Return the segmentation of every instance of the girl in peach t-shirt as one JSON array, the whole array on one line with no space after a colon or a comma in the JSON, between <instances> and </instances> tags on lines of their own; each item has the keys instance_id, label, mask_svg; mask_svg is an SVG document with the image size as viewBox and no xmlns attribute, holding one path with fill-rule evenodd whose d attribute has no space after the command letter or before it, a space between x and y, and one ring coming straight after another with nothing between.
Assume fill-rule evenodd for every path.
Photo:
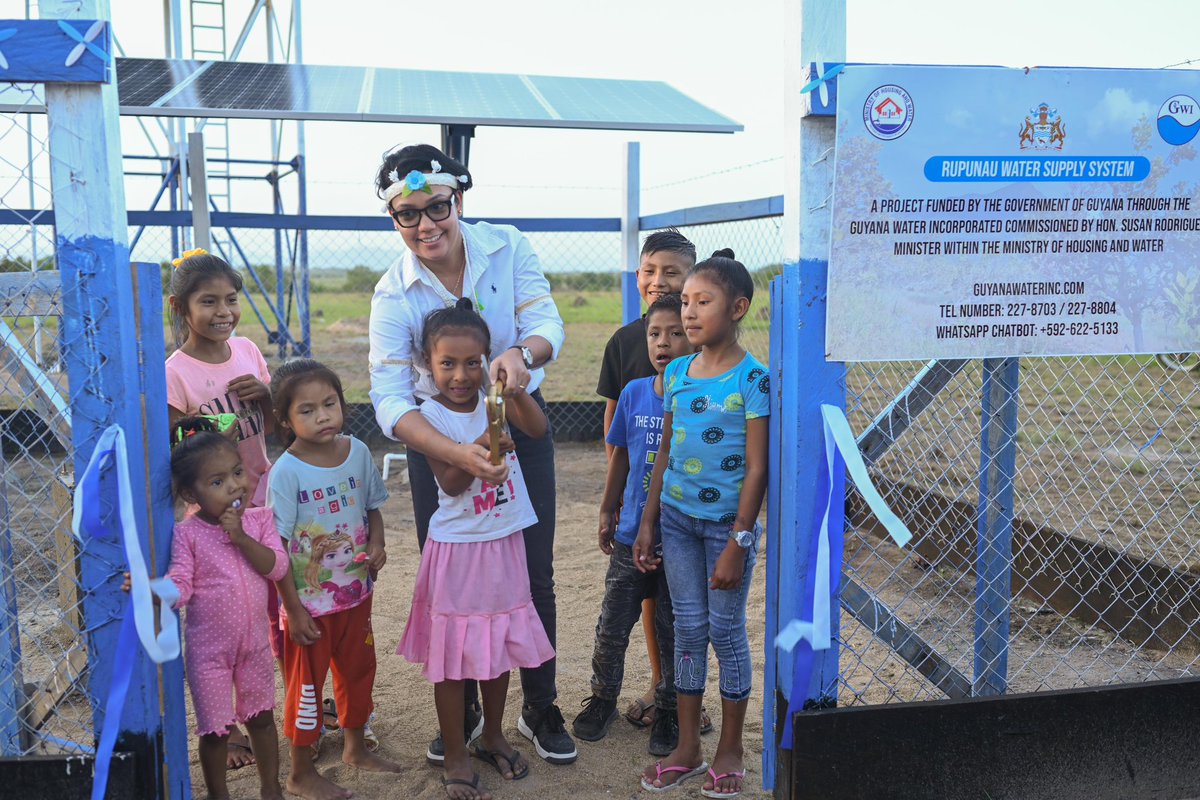
<instances>
[{"instance_id":1,"label":"girl in peach t-shirt","mask_svg":"<svg viewBox=\"0 0 1200 800\"><path fill-rule=\"evenodd\" d=\"M265 359L253 341L233 335L240 318L239 296L243 278L224 261L199 249L178 260L172 279L170 301L178 348L166 361L168 406L171 424L186 415L236 414L238 421L227 434L236 441L248 476L250 507L264 506L266 483L263 478L270 467L264 440L273 419L269 388L270 377Z\"/></svg>"}]
</instances>

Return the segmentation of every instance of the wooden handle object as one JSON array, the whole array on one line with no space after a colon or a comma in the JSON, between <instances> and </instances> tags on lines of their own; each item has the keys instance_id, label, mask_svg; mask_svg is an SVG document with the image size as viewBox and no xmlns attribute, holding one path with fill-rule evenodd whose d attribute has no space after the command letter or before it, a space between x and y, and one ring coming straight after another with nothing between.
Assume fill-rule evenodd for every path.
<instances>
[{"instance_id":1,"label":"wooden handle object","mask_svg":"<svg viewBox=\"0 0 1200 800\"><path fill-rule=\"evenodd\" d=\"M503 382L495 381L489 389L486 401L490 442L490 458L493 465L500 465L502 461L502 455L500 451L500 440L506 418L503 394L504 388Z\"/></svg>"}]
</instances>

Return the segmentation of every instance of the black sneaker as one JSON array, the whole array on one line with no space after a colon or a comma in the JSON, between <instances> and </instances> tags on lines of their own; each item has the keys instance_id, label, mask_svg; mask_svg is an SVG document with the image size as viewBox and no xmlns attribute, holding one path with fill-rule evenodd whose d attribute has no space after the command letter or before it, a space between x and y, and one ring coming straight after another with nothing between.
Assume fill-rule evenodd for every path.
<instances>
[{"instance_id":1,"label":"black sneaker","mask_svg":"<svg viewBox=\"0 0 1200 800\"><path fill-rule=\"evenodd\" d=\"M658 708L651 729L648 748L649 754L657 756L666 756L673 752L678 745L679 731L679 725L677 711Z\"/></svg>"},{"instance_id":2,"label":"black sneaker","mask_svg":"<svg viewBox=\"0 0 1200 800\"><path fill-rule=\"evenodd\" d=\"M618 717L617 705L615 700L609 700L593 695L582 701L583 710L574 720L572 728L575 736L586 741L598 741L605 737L611 725Z\"/></svg>"},{"instance_id":3,"label":"black sneaker","mask_svg":"<svg viewBox=\"0 0 1200 800\"><path fill-rule=\"evenodd\" d=\"M481 707L477 704L472 704L465 709L464 728L466 732L466 741L468 745L482 734L484 725L484 720ZM428 747L426 757L428 762L434 765L441 766L444 762L445 757L443 740L440 730Z\"/></svg>"},{"instance_id":4,"label":"black sneaker","mask_svg":"<svg viewBox=\"0 0 1200 800\"><path fill-rule=\"evenodd\" d=\"M561 765L573 763L577 758L578 754L573 741L565 728L565 721L558 707L552 704L541 710L525 709L518 718L517 725L519 732L533 743L538 755L551 764Z\"/></svg>"}]
</instances>

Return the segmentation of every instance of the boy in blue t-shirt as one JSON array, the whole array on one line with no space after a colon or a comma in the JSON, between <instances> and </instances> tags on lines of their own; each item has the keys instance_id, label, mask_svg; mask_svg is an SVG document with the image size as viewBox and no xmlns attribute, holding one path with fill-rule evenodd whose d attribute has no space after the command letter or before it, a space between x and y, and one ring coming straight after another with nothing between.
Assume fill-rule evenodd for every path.
<instances>
[{"instance_id":1,"label":"boy in blue t-shirt","mask_svg":"<svg viewBox=\"0 0 1200 800\"><path fill-rule=\"evenodd\" d=\"M673 359L693 353L681 321L681 302L678 294L667 294L655 300L645 315L646 337L650 361L656 374L629 382L619 396L606 442L614 448L609 460L598 530L600 550L611 557L605 581L606 588L596 632L590 697L583 701L584 709L573 721L574 735L589 742L604 738L616 717L630 632L639 619L643 597L652 596L656 599L655 624L663 674L655 690L655 712L649 747L650 754L665 756L677 746L678 728L673 669L674 653L673 614L664 571L640 572L632 561L632 549L646 501L650 477L663 432L663 371Z\"/></svg>"}]
</instances>

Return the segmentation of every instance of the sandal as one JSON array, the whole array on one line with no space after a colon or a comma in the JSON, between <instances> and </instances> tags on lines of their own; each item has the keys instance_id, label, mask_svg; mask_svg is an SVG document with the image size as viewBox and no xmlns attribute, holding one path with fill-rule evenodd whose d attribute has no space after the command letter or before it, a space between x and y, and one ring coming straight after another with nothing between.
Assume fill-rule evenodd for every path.
<instances>
[{"instance_id":1,"label":"sandal","mask_svg":"<svg viewBox=\"0 0 1200 800\"><path fill-rule=\"evenodd\" d=\"M623 716L629 723L639 728L646 728L652 725L654 720L656 707L653 701L647 704L643 698L638 698L628 707Z\"/></svg>"},{"instance_id":2,"label":"sandal","mask_svg":"<svg viewBox=\"0 0 1200 800\"><path fill-rule=\"evenodd\" d=\"M710 733L713 731L714 727L710 716L706 709L702 707L700 718L700 734L702 735Z\"/></svg>"},{"instance_id":3,"label":"sandal","mask_svg":"<svg viewBox=\"0 0 1200 800\"><path fill-rule=\"evenodd\" d=\"M481 796L479 786L480 780L480 776L476 773L470 781L461 779L449 779L443 778L441 782L446 792L448 797L454 797L450 794L449 787L458 785L470 787L475 793L476 798Z\"/></svg>"},{"instance_id":4,"label":"sandal","mask_svg":"<svg viewBox=\"0 0 1200 800\"><path fill-rule=\"evenodd\" d=\"M518 767L518 762L521 758L520 752L514 749L512 756L506 755L498 751L490 751L480 746L475 746L471 755L493 766L504 779L506 770L513 775L505 780L521 780L529 775L529 765L527 761ZM499 759L503 759L506 766L502 766Z\"/></svg>"},{"instance_id":5,"label":"sandal","mask_svg":"<svg viewBox=\"0 0 1200 800\"><path fill-rule=\"evenodd\" d=\"M363 727L364 744L368 752L376 752L379 748L380 742L378 736L373 730L370 723L375 720L375 715L373 711L368 720Z\"/></svg>"},{"instance_id":6,"label":"sandal","mask_svg":"<svg viewBox=\"0 0 1200 800\"><path fill-rule=\"evenodd\" d=\"M333 698L325 698L323 701L323 723L326 730L339 730L338 712Z\"/></svg>"},{"instance_id":7,"label":"sandal","mask_svg":"<svg viewBox=\"0 0 1200 800\"><path fill-rule=\"evenodd\" d=\"M708 774L712 779L713 785L712 789L701 788L701 796L715 800L724 800L737 797L741 794L742 788L731 792L721 792L716 790L716 783L727 778L736 778L744 782L745 770L728 772L718 775L712 769L708 769Z\"/></svg>"},{"instance_id":8,"label":"sandal","mask_svg":"<svg viewBox=\"0 0 1200 800\"><path fill-rule=\"evenodd\" d=\"M685 781L697 776L703 775L708 769L708 763L704 762L693 768L682 766L675 766L663 767L660 761L655 764L656 777L655 781L661 783L664 775L675 773L681 773L677 779L670 783L660 786L656 786L643 775L641 779L641 785L644 790L651 793L660 793L669 791L678 787Z\"/></svg>"},{"instance_id":9,"label":"sandal","mask_svg":"<svg viewBox=\"0 0 1200 800\"><path fill-rule=\"evenodd\" d=\"M238 742L228 741L227 746L226 769L232 771L256 764L256 760L253 753L252 749L249 745ZM237 748L240 750L235 752L233 748Z\"/></svg>"}]
</instances>

